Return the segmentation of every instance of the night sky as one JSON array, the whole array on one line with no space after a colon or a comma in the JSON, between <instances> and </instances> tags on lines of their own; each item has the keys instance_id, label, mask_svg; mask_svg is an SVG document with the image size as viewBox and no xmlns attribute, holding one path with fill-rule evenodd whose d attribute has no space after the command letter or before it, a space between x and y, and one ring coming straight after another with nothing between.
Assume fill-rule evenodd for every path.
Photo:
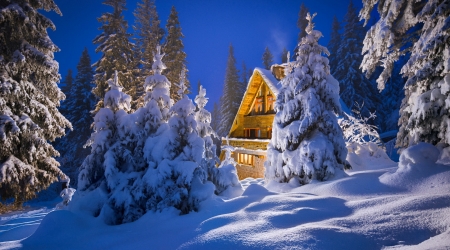
<instances>
[{"instance_id":1,"label":"night sky","mask_svg":"<svg viewBox=\"0 0 450 250\"><path fill-rule=\"evenodd\" d=\"M155 0L162 28L164 28L172 6L176 6L184 38L184 50L187 56L189 75L193 93L190 98L195 97L198 80L206 88L209 101L207 108L212 111L213 102L218 102L222 91L225 73L229 44L233 45L238 68L240 69L244 60L248 69L262 66L262 55L267 45L274 56L275 63L281 63L281 53L284 47L292 53L296 45L299 31L297 27L298 14L302 1L286 0L174 0ZM43 12L56 24L56 31L49 30L50 39L62 50L54 55L60 66L60 73L64 78L69 68L74 70L74 77L76 73L76 67L84 47L88 48L92 61L97 61L101 55L95 53L96 46L91 41L101 33L97 19L102 13L112 12L112 8L102 4L101 0L54 0L64 15L60 16L52 12ZM335 14L341 22L346 12L349 1L327 0L308 0L302 2L308 7L310 11L318 14L315 19L316 29L322 32L324 37L318 42L326 47L330 36L332 20ZM129 33L133 31L131 27L134 21L133 13L138 0L127 1L127 10L124 14L129 26ZM359 2L353 2L359 8L363 5Z\"/></svg>"}]
</instances>

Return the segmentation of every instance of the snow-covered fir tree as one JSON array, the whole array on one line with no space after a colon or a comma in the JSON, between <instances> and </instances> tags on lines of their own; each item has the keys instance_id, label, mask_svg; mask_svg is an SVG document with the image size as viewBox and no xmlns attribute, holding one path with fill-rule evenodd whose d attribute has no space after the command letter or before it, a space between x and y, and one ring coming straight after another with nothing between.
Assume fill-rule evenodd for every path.
<instances>
[{"instance_id":1,"label":"snow-covered fir tree","mask_svg":"<svg viewBox=\"0 0 450 250\"><path fill-rule=\"evenodd\" d=\"M173 5L168 19L166 24L167 36L164 43L163 50L165 54L164 63L167 67L165 74L170 83L175 83L184 81L187 87L186 94L188 93L190 88L190 84L188 80L187 71L187 67L186 54L184 51L184 45L182 40L184 36L182 32L181 26L178 17L178 13ZM170 97L175 101L179 100L178 91L178 87L172 86L170 90ZM186 71L185 78L180 80L181 73L183 69Z\"/></svg>"},{"instance_id":2,"label":"snow-covered fir tree","mask_svg":"<svg viewBox=\"0 0 450 250\"><path fill-rule=\"evenodd\" d=\"M159 211L172 207L180 210L181 214L185 214L191 211L197 211L199 207L199 202L211 196L214 191L214 185L207 181L207 174L201 165L205 148L204 140L199 136L195 119L195 106L186 94L185 94L187 87L182 80L178 86L178 94L180 100L173 105L171 109L173 113L168 122L169 128L158 138L151 138L147 141L146 152L149 148L149 144L157 144L158 149L151 151L156 164L151 164L148 169L144 177L148 193L151 194L147 202L147 209ZM181 80L186 76L180 76Z\"/></svg>"},{"instance_id":3,"label":"snow-covered fir tree","mask_svg":"<svg viewBox=\"0 0 450 250\"><path fill-rule=\"evenodd\" d=\"M264 66L265 69L269 70L273 63L274 63L273 58L273 56L268 47L266 46L265 50L262 56L262 62Z\"/></svg>"},{"instance_id":4,"label":"snow-covered fir tree","mask_svg":"<svg viewBox=\"0 0 450 250\"><path fill-rule=\"evenodd\" d=\"M381 118L377 121L383 121L378 123L379 125L380 133L399 129L399 113L402 101L404 98L404 87L406 80L400 73L402 67L408 59L408 56L402 56L396 64L394 64L393 71L391 77L387 81L384 89L380 94L380 99L383 101L378 105L377 112L377 116Z\"/></svg>"},{"instance_id":5,"label":"snow-covered fir tree","mask_svg":"<svg viewBox=\"0 0 450 250\"><path fill-rule=\"evenodd\" d=\"M240 83L239 78L239 71L236 66L236 60L234 56L234 50L232 45L230 43L225 77L222 96L220 100L220 109L221 117L220 126L217 132L222 137L227 135L232 125L234 119L237 112L242 98L243 92L241 93Z\"/></svg>"},{"instance_id":6,"label":"snow-covered fir tree","mask_svg":"<svg viewBox=\"0 0 450 250\"><path fill-rule=\"evenodd\" d=\"M340 60L338 56L339 47L341 46L342 40L341 34L340 31L341 30L340 23L336 16L334 16L333 19L332 28L329 42L327 47L329 50L330 54L329 59L330 72L333 76L336 71L337 65L338 65Z\"/></svg>"},{"instance_id":7,"label":"snow-covered fir tree","mask_svg":"<svg viewBox=\"0 0 450 250\"><path fill-rule=\"evenodd\" d=\"M385 1L372 0L363 2L363 8L360 13L361 19L368 21L375 4L379 5L377 9L380 17L377 23L370 28L365 37L363 50L364 58L361 67L370 76L380 64L384 68L377 80L379 90L384 89L385 84L392 73L395 64L401 56L410 53L410 57L400 72L407 80L405 87L405 97L401 104L399 121L400 127L397 137L396 147L403 149L421 142L427 142L433 144L443 143L449 146L450 142L450 115L448 101L450 90L450 27L449 23L450 9L450 4L449 0L407 1L395 2L391 0Z\"/></svg>"},{"instance_id":8,"label":"snow-covered fir tree","mask_svg":"<svg viewBox=\"0 0 450 250\"><path fill-rule=\"evenodd\" d=\"M107 178L106 168L112 163L108 162L105 162L105 154L117 140L118 136L117 132L117 128L122 118L127 113L123 110L129 111L131 107L131 97L122 92L122 88L119 83L118 73L115 71L114 78L108 80L109 90L105 93L104 102L103 100L104 107L99 110L94 117L93 130L89 139L84 146L91 146L91 152L84 160L80 168L80 172L78 178L78 191L92 190L91 191L97 188L106 189L106 176ZM109 179L108 183L112 183Z\"/></svg>"},{"instance_id":9,"label":"snow-covered fir tree","mask_svg":"<svg viewBox=\"0 0 450 250\"><path fill-rule=\"evenodd\" d=\"M102 52L101 58L93 64L96 73L94 77L95 85L93 92L99 100L96 109L97 110L103 107L103 102L108 85L108 79L114 78L115 71L117 71L120 83L123 85L125 94L126 93L136 100L136 92L137 80L135 76L135 71L134 46L129 40L131 34L128 33L128 24L123 15L123 11L126 10L126 0L104 0L103 4L113 7L113 13L105 13L97 20L103 25L99 28L103 32L92 41L99 46L95 49L96 53Z\"/></svg>"},{"instance_id":10,"label":"snow-covered fir tree","mask_svg":"<svg viewBox=\"0 0 450 250\"><path fill-rule=\"evenodd\" d=\"M58 63L54 59L54 55L59 49L51 40L47 32L48 28L55 30L54 24L39 11L54 11L61 16L60 10L52 0L19 1L0 1L0 31L0 165L0 196L3 200L12 198L17 205L34 197L36 192L46 188L60 177L65 177L54 157L60 155L49 142L64 135L65 128L71 128L71 124L58 110L59 102L66 98L57 85L60 79Z\"/></svg>"},{"instance_id":11,"label":"snow-covered fir tree","mask_svg":"<svg viewBox=\"0 0 450 250\"><path fill-rule=\"evenodd\" d=\"M334 77L339 81L340 87L340 95L342 100L348 107L352 107L355 102L360 103L364 103L364 110L361 110L366 117L369 113L369 111L374 111L379 101L378 94L374 84L370 80L366 78L360 68L360 64L362 60L361 50L362 50L365 31L362 22L360 24L357 14L356 8L350 0L350 2L343 22L344 24L344 30L339 48L333 62L337 61L337 65L335 65L335 72L332 72Z\"/></svg>"},{"instance_id":12,"label":"snow-covered fir tree","mask_svg":"<svg viewBox=\"0 0 450 250\"><path fill-rule=\"evenodd\" d=\"M197 130L200 137L204 140L205 150L201 165L203 169L207 174L207 180L211 182L215 185L215 193L219 195L232 195L233 190L242 190L236 172L235 164L225 164L221 164L222 167L217 168L215 164L219 162L216 152L216 146L213 142L213 138L217 138L217 135L210 125L211 121L211 114L204 108L208 100L206 97L206 90L201 86L199 93L196 97L195 100L198 110L195 114L197 125Z\"/></svg>"},{"instance_id":13,"label":"snow-covered fir tree","mask_svg":"<svg viewBox=\"0 0 450 250\"><path fill-rule=\"evenodd\" d=\"M168 120L171 114L170 109L174 102L169 96L170 83L165 76L161 74L165 66L162 61L163 55L158 45L153 61L152 70L154 74L148 76L144 84L145 93L144 106L139 108L136 112L129 114L122 113L117 124L115 141L105 154L105 167L106 183L108 187L108 200L103 204L102 213L106 222L110 224L120 224L134 221L141 217L149 208L148 200L156 195L148 190L144 175L159 165L162 159L162 145L167 135L165 134L168 129Z\"/></svg>"},{"instance_id":14,"label":"snow-covered fir tree","mask_svg":"<svg viewBox=\"0 0 450 250\"><path fill-rule=\"evenodd\" d=\"M139 78L137 88L136 100L132 100L138 102L135 106L139 107L143 106L143 96L144 92L143 85L146 77L152 74L152 63L157 46L161 44L165 31L161 27L159 18L154 0L143 0L137 4L137 7L133 13L135 18L135 23L133 28L135 35L136 46L135 46L137 65L139 69L138 75Z\"/></svg>"},{"instance_id":15,"label":"snow-covered fir tree","mask_svg":"<svg viewBox=\"0 0 450 250\"><path fill-rule=\"evenodd\" d=\"M346 158L347 152L342 131L337 122L336 114L341 114L341 107L339 101L339 84L329 73L328 59L321 54L328 54L328 50L317 42L322 35L320 31L314 30L313 16L308 13L307 18L309 23L306 29L308 35L299 43L299 52L297 56L297 60L287 67L286 77L280 82L282 86L276 100L275 108L276 113L273 125L273 136L268 146L265 177L267 181L289 182L293 181L305 184L313 180L327 180L337 172L347 167Z\"/></svg>"},{"instance_id":16,"label":"snow-covered fir tree","mask_svg":"<svg viewBox=\"0 0 450 250\"><path fill-rule=\"evenodd\" d=\"M86 47L83 51L77 66L77 74L74 81L66 94L66 100L62 103L61 111L72 124L73 130L67 131L66 135L60 139L56 140L54 144L56 149L60 152L60 157L56 158L61 164L61 170L70 177L71 182L75 187L77 184L78 169L90 151L83 146L90 137L90 126L93 121L90 111L95 108L96 101L94 96L91 91L93 86L93 77L94 73L91 64L91 60Z\"/></svg>"}]
</instances>

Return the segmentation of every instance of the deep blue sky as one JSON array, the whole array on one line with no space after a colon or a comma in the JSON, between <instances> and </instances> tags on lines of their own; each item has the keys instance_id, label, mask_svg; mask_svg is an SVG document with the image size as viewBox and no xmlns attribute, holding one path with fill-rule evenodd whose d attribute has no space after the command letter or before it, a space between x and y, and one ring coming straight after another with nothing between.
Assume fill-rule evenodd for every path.
<instances>
[{"instance_id":1,"label":"deep blue sky","mask_svg":"<svg viewBox=\"0 0 450 250\"><path fill-rule=\"evenodd\" d=\"M212 111L213 103L219 100L222 90L225 73L229 44L233 45L239 69L244 61L249 69L262 66L261 57L267 45L274 56L275 63L281 63L281 52L285 46L292 54L296 44L299 31L296 25L298 18L298 14L302 1L310 10L319 14L315 17L316 29L322 32L324 37L318 42L326 46L329 39L332 20L335 14L341 22L346 12L349 0L307 0L303 1L292 0L156 0L158 14L164 28L172 6L176 6L184 38L185 51L187 55L189 78L195 94L198 80L207 89L207 96L211 99L206 108ZM60 16L53 13L44 13L56 24L56 31L49 31L50 37L62 51L55 53L55 58L60 64L60 74L64 77L69 69L75 70L83 49L87 46L93 62L97 61L101 55L95 53L96 46L91 42L100 32L100 23L96 20L102 13L112 12L112 8L102 4L101 0L54 0L64 15ZM128 22L130 29L134 21L133 12L137 4L138 0L127 0L127 10L124 14ZM354 1L355 5L360 8L362 3Z\"/></svg>"}]
</instances>

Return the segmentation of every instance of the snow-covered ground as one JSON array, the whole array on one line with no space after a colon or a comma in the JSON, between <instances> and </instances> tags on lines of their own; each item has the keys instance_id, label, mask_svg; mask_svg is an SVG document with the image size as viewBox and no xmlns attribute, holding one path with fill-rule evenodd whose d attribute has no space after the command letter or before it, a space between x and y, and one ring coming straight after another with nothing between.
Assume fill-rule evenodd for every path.
<instances>
[{"instance_id":1,"label":"snow-covered ground","mask_svg":"<svg viewBox=\"0 0 450 250\"><path fill-rule=\"evenodd\" d=\"M290 184L266 183L260 179L247 179L242 181L245 191L241 196L227 200L212 198L202 203L200 211L181 216L174 209L158 213L148 213L135 222L114 226L110 226L85 214L62 210L39 209L19 214L2 216L0 227L0 249L22 248L27 249L450 249L450 165L435 163L439 153L435 147L423 145L409 149L401 155L399 164L376 156L368 157L365 152L359 152L359 165L357 169L327 182L316 182L300 187Z\"/></svg>"}]
</instances>

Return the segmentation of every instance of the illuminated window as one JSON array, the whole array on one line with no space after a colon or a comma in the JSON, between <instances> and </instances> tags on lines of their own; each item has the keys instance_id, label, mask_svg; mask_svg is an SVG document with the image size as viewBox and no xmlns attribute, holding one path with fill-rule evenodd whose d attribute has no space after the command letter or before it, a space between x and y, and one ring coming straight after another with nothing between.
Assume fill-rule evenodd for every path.
<instances>
[{"instance_id":1,"label":"illuminated window","mask_svg":"<svg viewBox=\"0 0 450 250\"><path fill-rule=\"evenodd\" d=\"M263 111L263 97L260 97L256 98L254 107L254 111L257 113L259 113Z\"/></svg>"},{"instance_id":2,"label":"illuminated window","mask_svg":"<svg viewBox=\"0 0 450 250\"><path fill-rule=\"evenodd\" d=\"M267 108L268 106L267 110L270 111L272 111L274 108L274 104L275 100L273 96L272 95L268 95L267 98Z\"/></svg>"},{"instance_id":3,"label":"illuminated window","mask_svg":"<svg viewBox=\"0 0 450 250\"><path fill-rule=\"evenodd\" d=\"M255 157L257 156L249 154L239 153L238 156L238 163L241 164L253 166L255 162Z\"/></svg>"},{"instance_id":4,"label":"illuminated window","mask_svg":"<svg viewBox=\"0 0 450 250\"><path fill-rule=\"evenodd\" d=\"M268 128L267 131L267 138L271 139L272 137L272 128Z\"/></svg>"}]
</instances>

